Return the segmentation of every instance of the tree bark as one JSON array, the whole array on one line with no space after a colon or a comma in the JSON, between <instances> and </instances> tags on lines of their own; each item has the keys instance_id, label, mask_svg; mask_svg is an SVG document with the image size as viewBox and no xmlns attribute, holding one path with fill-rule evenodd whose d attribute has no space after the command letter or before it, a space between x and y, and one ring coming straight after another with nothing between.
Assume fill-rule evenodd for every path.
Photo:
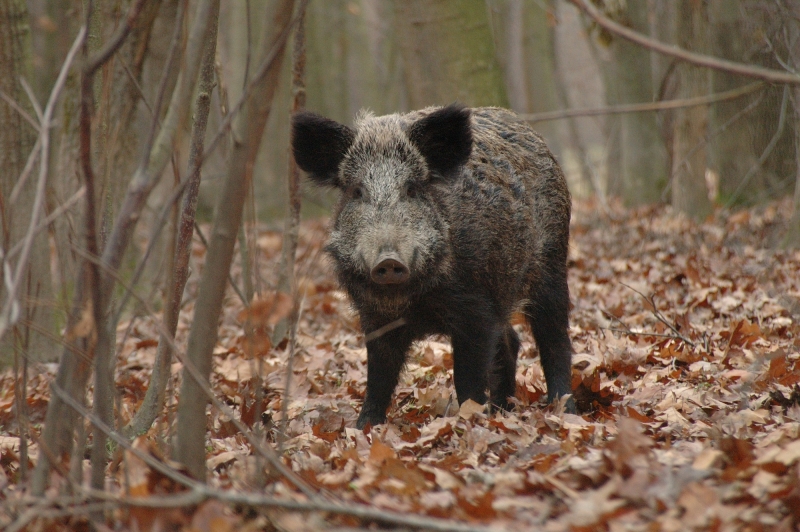
<instances>
[{"instance_id":1,"label":"tree bark","mask_svg":"<svg viewBox=\"0 0 800 532\"><path fill-rule=\"evenodd\" d=\"M220 196L213 229L188 342L187 363L193 364L205 379L210 375L213 349L217 339L217 328L238 229L241 223L244 204L256 157L278 82L281 67L286 35L293 10L294 0L281 0L275 12L275 16L261 44L260 56L264 61L272 52L277 54L240 113L234 121L232 129L233 143L225 180ZM176 458L183 463L196 479L206 479L205 448L207 418L205 412L209 399L187 370L184 369L178 412Z\"/></svg>"},{"instance_id":2,"label":"tree bark","mask_svg":"<svg viewBox=\"0 0 800 532\"><path fill-rule=\"evenodd\" d=\"M530 3L520 0L498 1L490 1L492 17L497 20L494 24L496 46L499 52L498 61L502 69L510 107L518 113L533 113L557 110L561 107L558 95L554 40L555 7L551 1ZM548 121L536 124L536 129L545 139L549 147L558 158L562 155L562 139L560 121Z\"/></svg>"},{"instance_id":3,"label":"tree bark","mask_svg":"<svg viewBox=\"0 0 800 532\"><path fill-rule=\"evenodd\" d=\"M404 78L410 107L419 108L431 105L444 105L457 101L470 106L481 106L494 105L508 107L508 99L502 78L502 74L496 60L486 6L483 2L471 0L394 0L394 4L405 74Z\"/></svg>"},{"instance_id":4,"label":"tree bark","mask_svg":"<svg viewBox=\"0 0 800 532\"><path fill-rule=\"evenodd\" d=\"M707 154L705 137L708 123L708 110L704 105L678 110L676 114L673 159L672 194L672 206L696 220L702 220L712 212L705 177L707 165ZM700 53L705 53L708 47L708 14L704 3L691 0L679 0L677 33L678 46ZM708 70L685 63L678 66L679 86L679 97L686 98L708 94L710 87L710 74Z\"/></svg>"},{"instance_id":5,"label":"tree bark","mask_svg":"<svg viewBox=\"0 0 800 532\"><path fill-rule=\"evenodd\" d=\"M709 144L709 164L719 177L719 197L726 202L736 191L743 178L757 161L751 120L734 118L752 101L753 97L714 104L710 110L709 121L710 131L716 131L724 126L725 130L714 136ZM712 32L712 52L717 56L736 61L745 61L749 47L755 44L748 36L743 6L738 2L731 2L724 0L713 0L709 6ZM712 91L719 92L732 89L748 83L749 79L722 71L713 71L712 76ZM742 196L755 198L761 185L757 179L752 179L742 192Z\"/></svg>"},{"instance_id":6,"label":"tree bark","mask_svg":"<svg viewBox=\"0 0 800 532\"><path fill-rule=\"evenodd\" d=\"M781 247L795 249L800 247L800 88L794 88L795 125L794 134L795 140L796 175L795 179L792 215L788 223L788 230L781 243ZM795 65L800 64L798 60Z\"/></svg>"},{"instance_id":7,"label":"tree bark","mask_svg":"<svg viewBox=\"0 0 800 532\"><path fill-rule=\"evenodd\" d=\"M621 146L622 196L626 205L635 206L659 201L667 181L666 151L659 128L655 111L639 113L627 113L621 116ZM612 44L614 85L617 99L621 103L633 103L650 102L654 100L652 77L651 55L648 50L615 36ZM627 2L627 9L622 15L624 24L642 33L649 33L647 1Z\"/></svg>"},{"instance_id":8,"label":"tree bark","mask_svg":"<svg viewBox=\"0 0 800 532\"><path fill-rule=\"evenodd\" d=\"M29 257L29 264L18 295L21 303L21 316L19 324L0 341L0 365L10 361L15 352L39 361L54 361L57 356L56 343L51 339L56 337L53 290L50 269L49 247L46 233L42 232L34 238ZM37 138L36 129L8 102L0 99L0 177L0 226L2 241L2 249L6 252L25 235L32 211L36 191L32 175L19 189L17 197L12 201L11 194L21 175ZM25 0L0 0L0 90L12 100L36 122L36 116L28 96L22 87L21 79L31 79L31 37ZM6 257L14 271L14 257ZM4 283L0 288L0 299L6 292Z\"/></svg>"}]
</instances>

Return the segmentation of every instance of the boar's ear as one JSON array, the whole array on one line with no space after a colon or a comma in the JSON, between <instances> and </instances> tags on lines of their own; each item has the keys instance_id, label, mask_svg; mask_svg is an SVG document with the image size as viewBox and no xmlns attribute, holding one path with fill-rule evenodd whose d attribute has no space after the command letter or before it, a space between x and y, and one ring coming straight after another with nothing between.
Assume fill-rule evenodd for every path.
<instances>
[{"instance_id":1,"label":"boar's ear","mask_svg":"<svg viewBox=\"0 0 800 532\"><path fill-rule=\"evenodd\" d=\"M408 133L410 141L420 150L430 169L445 175L466 163L472 151L472 133L469 109L459 104L451 104L432 113L411 125Z\"/></svg>"},{"instance_id":2,"label":"boar's ear","mask_svg":"<svg viewBox=\"0 0 800 532\"><path fill-rule=\"evenodd\" d=\"M339 166L355 137L355 132L348 127L339 123L310 112L299 112L292 117L292 147L295 160L300 168L307 172L312 180L319 185L334 186L338 185L337 175Z\"/></svg>"}]
</instances>

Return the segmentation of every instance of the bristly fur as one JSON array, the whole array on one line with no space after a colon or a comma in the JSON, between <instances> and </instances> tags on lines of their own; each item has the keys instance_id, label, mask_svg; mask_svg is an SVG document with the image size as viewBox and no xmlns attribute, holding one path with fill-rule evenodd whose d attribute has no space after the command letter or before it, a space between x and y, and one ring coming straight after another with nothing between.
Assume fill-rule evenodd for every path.
<instances>
[{"instance_id":1,"label":"bristly fur","mask_svg":"<svg viewBox=\"0 0 800 532\"><path fill-rule=\"evenodd\" d=\"M338 277L360 315L365 334L402 318L405 324L367 342L368 358L367 396L356 426L383 423L410 343L429 334L447 334L453 342L454 380L459 403L469 399L485 403L487 387L493 404L506 409L515 392L515 374L519 340L509 321L512 311L523 306L537 343L551 401L571 392L571 345L568 335L569 294L567 284L567 258L571 200L562 171L540 137L512 113L499 108L469 108L453 105L385 116L361 113L353 130L313 114L296 115L293 124L293 148L298 163L318 183L337 186L343 193L333 215L333 225L328 246ZM372 282L370 272L383 252L389 251L410 269L409 278L401 284L388 285Z\"/></svg>"}]
</instances>

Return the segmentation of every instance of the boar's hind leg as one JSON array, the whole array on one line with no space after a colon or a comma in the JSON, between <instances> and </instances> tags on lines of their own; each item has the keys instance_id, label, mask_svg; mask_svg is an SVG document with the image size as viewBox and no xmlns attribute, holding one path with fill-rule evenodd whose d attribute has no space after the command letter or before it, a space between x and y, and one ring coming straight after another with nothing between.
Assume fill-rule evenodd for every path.
<instances>
[{"instance_id":1,"label":"boar's hind leg","mask_svg":"<svg viewBox=\"0 0 800 532\"><path fill-rule=\"evenodd\" d=\"M357 428L362 429L368 424L375 425L386 423L386 412L389 405L401 371L405 362L406 353L413 339L406 327L401 327L367 343L367 380L366 395L362 409L356 424Z\"/></svg>"},{"instance_id":2,"label":"boar's hind leg","mask_svg":"<svg viewBox=\"0 0 800 532\"><path fill-rule=\"evenodd\" d=\"M489 364L497 349L501 336L499 332L502 328L480 323L475 323L469 326L462 326L452 337L454 369L454 381L459 405L470 399L480 404L485 404L487 399L486 392L488 382Z\"/></svg>"},{"instance_id":3,"label":"boar's hind leg","mask_svg":"<svg viewBox=\"0 0 800 532\"><path fill-rule=\"evenodd\" d=\"M572 348L568 333L569 296L566 275L561 273L556 269L551 276L545 275L534 288L530 304L526 306L526 313L537 345L539 349L541 362L546 381L549 401L553 401L564 395L571 394L571 358ZM575 412L574 400L570 399L567 404L567 411Z\"/></svg>"},{"instance_id":4,"label":"boar's hind leg","mask_svg":"<svg viewBox=\"0 0 800 532\"><path fill-rule=\"evenodd\" d=\"M512 409L507 398L515 396L516 388L516 369L518 353L520 345L519 337L511 325L507 325L503 335L499 342L498 348L493 361L490 378L490 395L493 406L506 410Z\"/></svg>"}]
</instances>

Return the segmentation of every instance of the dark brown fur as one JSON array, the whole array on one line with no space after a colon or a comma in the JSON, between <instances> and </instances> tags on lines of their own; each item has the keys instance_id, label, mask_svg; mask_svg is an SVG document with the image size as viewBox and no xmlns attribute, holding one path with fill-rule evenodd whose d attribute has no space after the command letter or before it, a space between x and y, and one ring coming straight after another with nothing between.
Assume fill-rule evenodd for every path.
<instances>
[{"instance_id":1,"label":"dark brown fur","mask_svg":"<svg viewBox=\"0 0 800 532\"><path fill-rule=\"evenodd\" d=\"M307 112L294 117L293 146L297 162L317 183L339 187L343 193L335 212L329 249L340 281L353 300L366 334L402 318L406 323L367 342L368 358L367 396L357 426L382 423L411 342L437 332L450 336L454 352L454 379L459 402L471 399L484 404L488 387L492 403L506 409L515 391L515 375L519 338L509 323L512 312L522 307L528 317L540 352L550 400L570 393L571 344L568 335L567 257L571 200L563 173L541 137L509 111L496 108L467 109L453 106L382 117L360 116L354 130ZM410 267L410 279L398 285L382 285L371 281L369 273L379 254L388 250Z\"/></svg>"}]
</instances>

